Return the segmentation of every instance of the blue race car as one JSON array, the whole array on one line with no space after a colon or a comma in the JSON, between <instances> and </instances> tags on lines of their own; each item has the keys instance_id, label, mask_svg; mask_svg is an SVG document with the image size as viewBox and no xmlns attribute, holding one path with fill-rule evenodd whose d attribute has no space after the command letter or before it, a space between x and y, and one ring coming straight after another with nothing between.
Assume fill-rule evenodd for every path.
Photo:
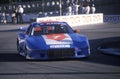
<instances>
[{"instance_id":1,"label":"blue race car","mask_svg":"<svg viewBox=\"0 0 120 79\"><path fill-rule=\"evenodd\" d=\"M90 55L90 48L88 38L83 35L78 34L75 30L74 30L65 22L43 22L39 23L36 22L32 23L28 26L28 27L20 29L23 31L19 32L17 39L17 49L20 55L24 56L27 59L37 59L44 60L48 59L65 58L80 58L89 57Z\"/></svg>"}]
</instances>

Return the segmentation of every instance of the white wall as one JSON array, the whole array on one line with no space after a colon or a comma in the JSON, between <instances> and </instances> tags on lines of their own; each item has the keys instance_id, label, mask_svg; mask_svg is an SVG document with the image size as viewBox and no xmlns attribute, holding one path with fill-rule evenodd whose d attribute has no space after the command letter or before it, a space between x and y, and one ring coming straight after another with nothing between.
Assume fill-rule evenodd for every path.
<instances>
[{"instance_id":1,"label":"white wall","mask_svg":"<svg viewBox=\"0 0 120 79\"><path fill-rule=\"evenodd\" d=\"M49 17L37 18L36 21L39 22L44 22L57 21L64 21L68 23L68 24L72 26L76 26L88 24L92 24L103 23L103 14L101 13L97 13L99 14L87 14L75 15L67 16L63 16Z\"/></svg>"}]
</instances>

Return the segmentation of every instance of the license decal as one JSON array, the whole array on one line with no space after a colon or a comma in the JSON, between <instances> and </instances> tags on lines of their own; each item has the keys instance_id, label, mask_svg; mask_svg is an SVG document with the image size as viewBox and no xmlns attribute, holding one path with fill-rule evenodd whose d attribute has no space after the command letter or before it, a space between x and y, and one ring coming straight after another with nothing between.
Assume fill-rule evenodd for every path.
<instances>
[{"instance_id":1,"label":"license decal","mask_svg":"<svg viewBox=\"0 0 120 79\"><path fill-rule=\"evenodd\" d=\"M70 48L70 45L50 45L50 48Z\"/></svg>"}]
</instances>

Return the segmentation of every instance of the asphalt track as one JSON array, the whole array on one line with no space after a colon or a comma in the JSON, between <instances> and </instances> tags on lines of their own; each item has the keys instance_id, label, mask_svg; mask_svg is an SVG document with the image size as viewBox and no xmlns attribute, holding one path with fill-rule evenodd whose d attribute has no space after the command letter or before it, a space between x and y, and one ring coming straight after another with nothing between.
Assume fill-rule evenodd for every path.
<instances>
[{"instance_id":1,"label":"asphalt track","mask_svg":"<svg viewBox=\"0 0 120 79\"><path fill-rule=\"evenodd\" d=\"M85 59L71 59L55 60L39 61L41 60L35 61L29 61L24 59L26 58L21 57L16 50L16 39L18 31L18 28L21 26L25 26L29 24L15 25L10 24L4 25L0 24L0 79L120 79L120 57L118 56L108 55L104 54L97 50L98 46L103 43L107 42L118 41L120 40L120 23L103 23L105 24L88 25L80 26L73 28L76 29L80 29L81 31L80 35L81 34L88 36L90 42L91 50L91 55L89 58Z\"/></svg>"}]
</instances>

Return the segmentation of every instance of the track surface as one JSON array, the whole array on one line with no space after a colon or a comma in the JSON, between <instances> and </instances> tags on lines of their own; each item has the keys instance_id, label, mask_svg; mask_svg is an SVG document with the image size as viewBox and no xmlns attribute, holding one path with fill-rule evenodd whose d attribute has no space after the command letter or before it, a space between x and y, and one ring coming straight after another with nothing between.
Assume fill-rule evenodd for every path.
<instances>
[{"instance_id":1,"label":"track surface","mask_svg":"<svg viewBox=\"0 0 120 79\"><path fill-rule=\"evenodd\" d=\"M107 55L103 54L97 50L97 47L102 43L110 41L115 41L120 40L120 23L116 23L118 24L99 24L95 25L83 26L76 27L73 29L81 29L81 33L79 34L83 34L87 36L88 36L90 42L91 50L91 54L90 58L86 59L70 59L58 60L40 61L29 61L24 59L23 57L19 56L18 52L16 50L16 39L18 31L14 31L14 29L17 29L20 25L11 25L0 25L0 30L1 28L0 35L0 79L97 79L120 79L120 57L118 56ZM26 25L28 24L23 24Z\"/></svg>"}]
</instances>

